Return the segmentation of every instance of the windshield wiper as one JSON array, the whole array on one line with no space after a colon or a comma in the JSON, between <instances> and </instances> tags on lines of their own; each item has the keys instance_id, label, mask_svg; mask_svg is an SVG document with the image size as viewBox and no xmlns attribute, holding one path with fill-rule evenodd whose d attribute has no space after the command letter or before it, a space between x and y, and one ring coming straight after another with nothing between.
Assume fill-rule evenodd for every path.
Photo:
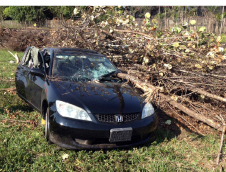
<instances>
[{"instance_id":1,"label":"windshield wiper","mask_svg":"<svg viewBox=\"0 0 226 172\"><path fill-rule=\"evenodd\" d=\"M116 76L116 74L120 72L119 70L115 70L117 71L113 71L107 74L103 75L99 77L99 81L111 81L116 79L117 81Z\"/></svg>"},{"instance_id":2,"label":"windshield wiper","mask_svg":"<svg viewBox=\"0 0 226 172\"><path fill-rule=\"evenodd\" d=\"M114 74L116 74L120 71L115 70L117 71L113 71L107 74L100 76L100 80L104 78L109 77Z\"/></svg>"}]
</instances>

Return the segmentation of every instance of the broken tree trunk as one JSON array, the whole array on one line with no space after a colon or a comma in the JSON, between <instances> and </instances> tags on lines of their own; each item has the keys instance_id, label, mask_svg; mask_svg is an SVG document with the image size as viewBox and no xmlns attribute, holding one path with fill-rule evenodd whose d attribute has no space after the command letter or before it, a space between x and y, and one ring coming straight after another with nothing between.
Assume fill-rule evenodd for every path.
<instances>
[{"instance_id":1,"label":"broken tree trunk","mask_svg":"<svg viewBox=\"0 0 226 172\"><path fill-rule=\"evenodd\" d=\"M198 120L203 122L216 129L222 131L222 125L208 118L193 111L179 103L178 103L172 99L168 96L165 95L161 93L159 93L159 98L160 96L161 100L168 102L171 105L180 110L186 114ZM152 94L152 96L154 96L153 93L157 93L155 92L159 90L159 88L152 85L148 83L142 81L136 77L126 74L122 73L118 73L117 76L123 79L126 79L131 82L137 87L143 90L144 91L144 95L148 95L146 93L148 92Z\"/></svg>"}]
</instances>

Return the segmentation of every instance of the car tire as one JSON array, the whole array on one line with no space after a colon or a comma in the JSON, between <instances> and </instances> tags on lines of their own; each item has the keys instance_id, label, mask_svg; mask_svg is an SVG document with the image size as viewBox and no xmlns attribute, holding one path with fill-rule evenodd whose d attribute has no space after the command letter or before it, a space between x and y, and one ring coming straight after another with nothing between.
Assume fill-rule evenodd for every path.
<instances>
[{"instance_id":1,"label":"car tire","mask_svg":"<svg viewBox=\"0 0 226 172\"><path fill-rule=\"evenodd\" d=\"M50 143L51 145L51 142L49 138L50 136L50 131L49 116L49 112L48 114L49 109L47 109L46 111L45 118L45 122L46 120L45 125L45 138L49 145Z\"/></svg>"}]
</instances>

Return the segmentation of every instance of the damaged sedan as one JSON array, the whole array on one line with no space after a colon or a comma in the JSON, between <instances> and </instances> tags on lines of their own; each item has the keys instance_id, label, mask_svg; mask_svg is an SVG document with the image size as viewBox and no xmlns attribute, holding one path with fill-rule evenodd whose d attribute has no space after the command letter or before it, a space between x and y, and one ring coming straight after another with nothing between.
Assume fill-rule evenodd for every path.
<instances>
[{"instance_id":1,"label":"damaged sedan","mask_svg":"<svg viewBox=\"0 0 226 172\"><path fill-rule=\"evenodd\" d=\"M48 142L54 143L63 148L72 149L103 149L122 148L141 145L149 143L155 138L155 133L158 122L158 118L151 103L145 103L141 95L141 91L135 88L126 81L116 76L120 71L114 64L103 55L91 50L71 48L45 48L42 50L32 46L27 48L21 62L17 68L15 79L17 94L24 100L41 114L45 125L45 137Z\"/></svg>"}]
</instances>

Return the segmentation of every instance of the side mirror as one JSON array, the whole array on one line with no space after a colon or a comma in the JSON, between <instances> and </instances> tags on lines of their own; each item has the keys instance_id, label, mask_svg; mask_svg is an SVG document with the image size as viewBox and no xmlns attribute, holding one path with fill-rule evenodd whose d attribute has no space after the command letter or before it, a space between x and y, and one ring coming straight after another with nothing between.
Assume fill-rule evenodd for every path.
<instances>
[{"instance_id":1,"label":"side mirror","mask_svg":"<svg viewBox=\"0 0 226 172\"><path fill-rule=\"evenodd\" d=\"M30 71L30 72L32 75L44 77L45 76L45 72L41 69L37 68L32 68Z\"/></svg>"}]
</instances>

